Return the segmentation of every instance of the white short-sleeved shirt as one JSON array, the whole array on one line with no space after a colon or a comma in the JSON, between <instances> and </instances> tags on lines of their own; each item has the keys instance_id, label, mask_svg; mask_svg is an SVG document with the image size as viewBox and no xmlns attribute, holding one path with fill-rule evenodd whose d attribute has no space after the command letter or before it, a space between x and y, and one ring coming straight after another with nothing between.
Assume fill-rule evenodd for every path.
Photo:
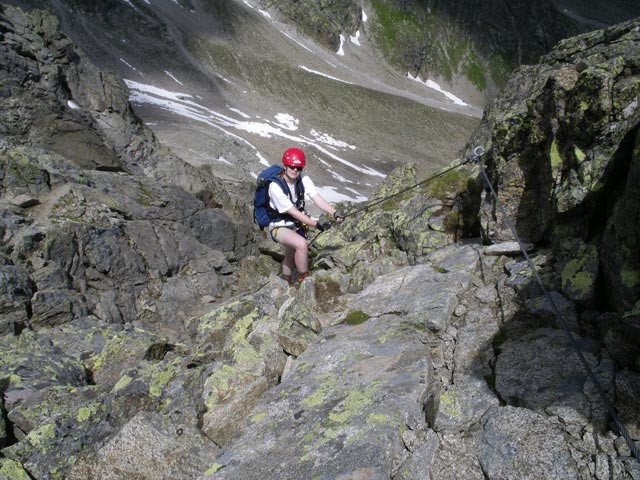
<instances>
[{"instance_id":1,"label":"white short-sleeved shirt","mask_svg":"<svg viewBox=\"0 0 640 480\"><path fill-rule=\"evenodd\" d=\"M286 182L291 192L293 203L276 182L271 182L269 186L270 207L281 213L287 212L290 208L294 207L297 200L297 196L295 190L295 184L290 184ZM306 197L314 197L318 192L312 180L306 175L302 175L302 181ZM291 226L295 223L288 219L275 221L270 224L271 227L280 226Z\"/></svg>"}]
</instances>

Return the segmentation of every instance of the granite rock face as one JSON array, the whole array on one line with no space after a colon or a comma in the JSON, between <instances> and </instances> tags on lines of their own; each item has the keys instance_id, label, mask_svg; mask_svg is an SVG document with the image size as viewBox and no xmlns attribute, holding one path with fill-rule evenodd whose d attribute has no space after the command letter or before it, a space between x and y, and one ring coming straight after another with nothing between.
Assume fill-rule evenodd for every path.
<instances>
[{"instance_id":1,"label":"granite rock face","mask_svg":"<svg viewBox=\"0 0 640 480\"><path fill-rule=\"evenodd\" d=\"M509 84L486 112L481 125L474 135L472 145L483 145L489 154L483 158L491 182L497 192L497 202L487 193L480 212L483 234L493 241L514 238L507 221L513 224L522 240L538 244L551 244L559 263L557 269L562 279L562 290L569 298L587 306L604 304L619 315L612 335L627 336L626 345L637 350L639 346L636 330L640 267L637 246L640 240L637 218L637 195L633 192L639 166L638 145L640 118L638 73L640 69L640 24L637 19L607 29L593 32L562 41L536 65L523 67L514 72ZM498 202L507 215L493 215ZM635 361L624 365L634 366Z\"/></svg>"}]
</instances>

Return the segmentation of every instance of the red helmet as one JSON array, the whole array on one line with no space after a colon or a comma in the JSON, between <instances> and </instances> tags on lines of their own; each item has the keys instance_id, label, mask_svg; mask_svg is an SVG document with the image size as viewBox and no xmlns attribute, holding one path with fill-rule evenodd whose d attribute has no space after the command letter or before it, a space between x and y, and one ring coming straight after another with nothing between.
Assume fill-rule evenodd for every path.
<instances>
[{"instance_id":1,"label":"red helmet","mask_svg":"<svg viewBox=\"0 0 640 480\"><path fill-rule=\"evenodd\" d=\"M296 148L289 148L284 151L282 158L282 164L287 166L294 167L305 167L305 156L304 152L300 149Z\"/></svg>"}]
</instances>

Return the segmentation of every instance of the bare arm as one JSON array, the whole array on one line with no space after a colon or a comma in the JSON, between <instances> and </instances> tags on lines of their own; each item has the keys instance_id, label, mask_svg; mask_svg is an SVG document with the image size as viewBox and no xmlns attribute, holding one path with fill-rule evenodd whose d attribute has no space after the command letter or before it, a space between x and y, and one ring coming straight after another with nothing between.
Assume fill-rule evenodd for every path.
<instances>
[{"instance_id":1,"label":"bare arm","mask_svg":"<svg viewBox=\"0 0 640 480\"><path fill-rule=\"evenodd\" d=\"M336 211L320 194L316 194L315 196L311 197L315 205L316 205L322 210L332 216L334 215Z\"/></svg>"},{"instance_id":2,"label":"bare arm","mask_svg":"<svg viewBox=\"0 0 640 480\"><path fill-rule=\"evenodd\" d=\"M295 219L303 223L312 227L316 226L318 222L314 220L300 211L294 206L285 212L289 215Z\"/></svg>"}]
</instances>

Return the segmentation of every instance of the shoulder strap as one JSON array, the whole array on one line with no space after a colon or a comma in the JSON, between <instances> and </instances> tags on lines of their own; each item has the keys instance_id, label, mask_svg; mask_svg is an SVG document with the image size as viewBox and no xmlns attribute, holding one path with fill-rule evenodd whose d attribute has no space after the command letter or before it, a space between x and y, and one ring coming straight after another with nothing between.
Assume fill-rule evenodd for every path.
<instances>
[{"instance_id":1,"label":"shoulder strap","mask_svg":"<svg viewBox=\"0 0 640 480\"><path fill-rule=\"evenodd\" d=\"M276 175L271 178L271 181L273 181L279 185L283 191L289 198L294 204L291 192L285 180L280 177L279 175Z\"/></svg>"},{"instance_id":2,"label":"shoulder strap","mask_svg":"<svg viewBox=\"0 0 640 480\"><path fill-rule=\"evenodd\" d=\"M302 180L302 176L299 176L296 180L295 185L296 195L297 195L299 199L304 197L304 191L305 193L304 185Z\"/></svg>"}]
</instances>

